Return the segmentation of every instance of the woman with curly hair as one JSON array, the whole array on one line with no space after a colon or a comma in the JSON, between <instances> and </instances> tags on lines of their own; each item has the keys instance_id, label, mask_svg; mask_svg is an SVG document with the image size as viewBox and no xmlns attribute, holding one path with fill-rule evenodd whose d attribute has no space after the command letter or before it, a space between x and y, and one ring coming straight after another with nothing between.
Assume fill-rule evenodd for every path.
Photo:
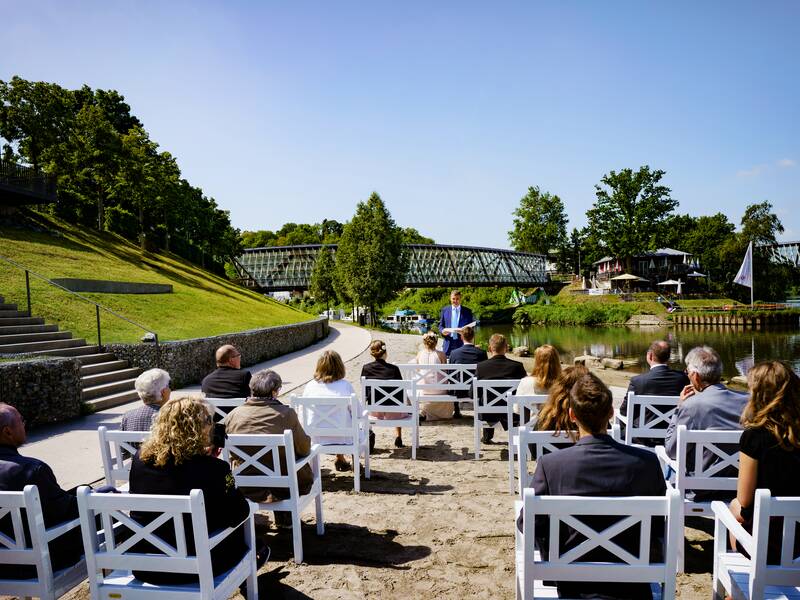
<instances>
[{"instance_id":1,"label":"woman with curly hair","mask_svg":"<svg viewBox=\"0 0 800 600\"><path fill-rule=\"evenodd\" d=\"M130 475L130 493L143 494L187 495L194 489L202 489L209 534L225 528L238 526L247 518L250 510L247 500L236 487L229 465L225 462L210 455L213 451L212 436L213 426L212 409L198 394L169 399L159 410L154 420L150 435L133 457ZM215 577L234 567L246 552L244 532L241 527L211 550L212 567ZM197 576L172 573L134 571L134 576L143 581L156 584L197 583ZM156 534L168 543L175 544L173 523L170 521L155 530ZM156 513L132 511L130 516L139 523L146 524L154 520ZM160 552L146 542L138 542L133 549L140 552ZM192 555L195 551L192 535L186 535L188 553ZM187 514L184 526L186 533L192 532ZM260 552L264 557L265 546Z\"/></svg>"},{"instance_id":2,"label":"woman with curly hair","mask_svg":"<svg viewBox=\"0 0 800 600\"><path fill-rule=\"evenodd\" d=\"M756 364L747 375L751 396L742 416L742 422L745 427L740 440L740 462L736 497L731 504L731 511L747 530L751 531L756 489L769 489L772 496L800 497L800 379L787 363L780 361L769 361ZM768 551L768 562L774 564L779 560L782 537L782 528L779 519L770 524ZM800 534L795 539L795 556L800 550Z\"/></svg>"},{"instance_id":3,"label":"woman with curly hair","mask_svg":"<svg viewBox=\"0 0 800 600\"><path fill-rule=\"evenodd\" d=\"M556 379L552 386L547 400L537 415L534 428L543 431L554 431L556 434L566 432L572 440L577 440L578 429L576 424L569 418L570 390L580 378L589 373L584 365L576 365L565 368Z\"/></svg>"}]
</instances>

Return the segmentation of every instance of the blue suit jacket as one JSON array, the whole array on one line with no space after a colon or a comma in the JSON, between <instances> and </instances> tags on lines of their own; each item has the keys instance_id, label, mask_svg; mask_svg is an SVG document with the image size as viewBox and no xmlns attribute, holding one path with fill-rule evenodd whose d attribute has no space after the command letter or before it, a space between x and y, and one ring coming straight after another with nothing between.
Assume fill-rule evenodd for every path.
<instances>
[{"instance_id":1,"label":"blue suit jacket","mask_svg":"<svg viewBox=\"0 0 800 600\"><path fill-rule=\"evenodd\" d=\"M446 328L461 327L470 323L474 320L471 310L461 304L459 319L459 323L451 323L451 304L443 307L440 314L439 329L441 331ZM449 336L445 336L443 346L443 350L448 357L454 349L464 346L460 334L456 340Z\"/></svg>"}]
</instances>

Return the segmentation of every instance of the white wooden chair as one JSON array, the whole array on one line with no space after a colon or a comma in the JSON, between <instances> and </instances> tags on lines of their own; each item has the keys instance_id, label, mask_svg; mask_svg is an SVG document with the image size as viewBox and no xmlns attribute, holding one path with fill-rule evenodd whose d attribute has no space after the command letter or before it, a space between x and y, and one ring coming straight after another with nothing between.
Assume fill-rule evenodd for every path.
<instances>
[{"instance_id":1,"label":"white wooden chair","mask_svg":"<svg viewBox=\"0 0 800 600\"><path fill-rule=\"evenodd\" d=\"M667 428L679 402L679 396L636 395L632 392L628 392L627 414L621 414L617 408L615 412L615 421L625 427L625 444L634 445L634 439L643 440L663 441L666 436Z\"/></svg>"},{"instance_id":2,"label":"white wooden chair","mask_svg":"<svg viewBox=\"0 0 800 600\"><path fill-rule=\"evenodd\" d=\"M223 419L232 409L244 404L247 398L223 398L205 397L205 400L211 405L214 410L215 421Z\"/></svg>"},{"instance_id":3,"label":"white wooden chair","mask_svg":"<svg viewBox=\"0 0 800 600\"><path fill-rule=\"evenodd\" d=\"M688 430L685 425L679 425L677 431L676 459L669 459L663 446L658 446L655 450L661 462L671 467L675 474L674 486L683 498L683 510L681 514L681 532L683 528L685 516L714 517L710 500L697 501L693 497L697 491L729 492L731 499L736 495L739 461L739 442L742 430ZM679 573L684 571L684 547L681 543L678 554L678 563ZM706 468L703 464L708 452L713 454L718 460ZM721 475L729 467L735 469L736 473ZM689 455L693 455L693 465L689 465Z\"/></svg>"},{"instance_id":4,"label":"white wooden chair","mask_svg":"<svg viewBox=\"0 0 800 600\"><path fill-rule=\"evenodd\" d=\"M106 484L111 485L122 491L127 491L129 482L132 456L136 453L139 444L147 439L150 435L150 431L129 431L109 430L104 426L99 426L98 431L101 456Z\"/></svg>"},{"instance_id":5,"label":"white wooden chair","mask_svg":"<svg viewBox=\"0 0 800 600\"><path fill-rule=\"evenodd\" d=\"M502 415L506 419L509 438L513 433L513 419L512 412L508 410L508 405L513 403L513 396L521 380L483 380L473 379L474 435L474 459L478 460L480 456L481 432L482 428L497 425L487 423L482 419L487 415Z\"/></svg>"},{"instance_id":6,"label":"white wooden chair","mask_svg":"<svg viewBox=\"0 0 800 600\"><path fill-rule=\"evenodd\" d=\"M0 595L10 595L22 597L36 597L53 600L63 595L86 578L87 568L85 559L81 558L75 565L53 572L48 544L81 524L78 518L60 524L49 529L45 529L41 503L37 486L28 484L23 491L5 491L0 492L0 521L9 519L12 530L9 534L0 533L0 564L27 566L35 567L37 576L33 579L0 579ZM25 535L26 524L31 536L28 545Z\"/></svg>"},{"instance_id":7,"label":"white wooden chair","mask_svg":"<svg viewBox=\"0 0 800 600\"><path fill-rule=\"evenodd\" d=\"M360 456L364 455L365 477L370 479L370 460L369 439L370 425L367 412L361 409L359 400L354 393L347 398L339 397L300 397L293 394L290 398L290 404L299 414L302 427L312 439L312 443L317 443L320 436L346 438L351 442L342 444L319 444L319 454L350 454L353 460L354 486L355 492L360 492ZM311 410L315 416L315 425L310 425Z\"/></svg>"},{"instance_id":8,"label":"white wooden chair","mask_svg":"<svg viewBox=\"0 0 800 600\"><path fill-rule=\"evenodd\" d=\"M301 563L303 559L301 516L306 507L313 501L316 509L316 530L318 535L324 535L319 445L314 443L308 456L296 460L292 432L286 429L283 434L229 434L223 451L223 459L230 463L237 487L258 488L284 488L288 490L289 498L272 502L262 502L257 504L259 510L286 511L291 513L294 558L296 563ZM298 485L297 473L306 463L312 467L313 482L309 492L301 496ZM282 465L280 459L280 449L284 450L286 466Z\"/></svg>"},{"instance_id":9,"label":"white wooden chair","mask_svg":"<svg viewBox=\"0 0 800 600\"><path fill-rule=\"evenodd\" d=\"M237 566L214 578L210 551L237 528L229 528L215 532L208 532L202 490L192 490L190 496L130 494L96 494L83 485L78 491L78 503L92 600L103 598L120 598L139 600L144 598L225 600L236 593L241 583L247 581L247 600L257 600L258 594L254 523L252 510L242 525L248 550ZM133 577L134 570L198 575L197 584L157 585L143 582ZM153 513L156 518L150 523L143 526L130 517L130 511ZM170 531L174 534L175 542L165 541L155 533L155 529L171 523ZM158 552L144 553L131 549L139 541L148 543ZM98 517L105 531L115 530L102 541L97 523ZM189 538L194 542L195 554L190 556L187 549ZM184 515L190 515L191 525L189 532L185 527ZM132 534L124 540L119 535L126 528Z\"/></svg>"},{"instance_id":10,"label":"white wooden chair","mask_svg":"<svg viewBox=\"0 0 800 600\"><path fill-rule=\"evenodd\" d=\"M736 520L725 503L718 501L711 503L715 519L713 586L714 598L720 599L730 594L735 600L747 599L794 600L800 597L800 557L794 557L795 533L800 521L800 497L771 497L769 490L759 489L755 495L753 526L753 534L748 533ZM777 565L767 564L767 558L770 527L770 519L783 519L780 561ZM749 554L749 558L735 550L727 551L729 531Z\"/></svg>"},{"instance_id":11,"label":"white wooden chair","mask_svg":"<svg viewBox=\"0 0 800 600\"><path fill-rule=\"evenodd\" d=\"M415 398L416 394L415 382L407 380L387 380L369 379L361 377L361 397L363 405L368 412L397 413L398 419L380 419L369 415L370 427L396 427L411 428L412 432L411 441L412 459L416 459L417 451L419 444L419 408Z\"/></svg>"},{"instance_id":12,"label":"white wooden chair","mask_svg":"<svg viewBox=\"0 0 800 600\"><path fill-rule=\"evenodd\" d=\"M425 390L440 390L444 392L451 392L466 391L471 395L473 389L472 382L475 376L476 364L451 364L426 365L414 364L399 364L398 366L404 378L413 381L416 385L417 399L426 402L447 402L454 403L462 400L448 393L424 395ZM435 374L437 381L432 383L425 381L431 373Z\"/></svg>"},{"instance_id":13,"label":"white wooden chair","mask_svg":"<svg viewBox=\"0 0 800 600\"><path fill-rule=\"evenodd\" d=\"M520 396L516 395L511 397L507 407L507 419L510 427L508 438L508 465L510 490L513 495L516 491L515 478L515 460L519 451L519 441L518 437L519 428L513 428L513 415L516 411L519 415L520 428L529 426L534 417L538 415L540 408L544 405L548 397L545 393L544 395L530 395ZM529 416L528 420L524 422L524 414Z\"/></svg>"},{"instance_id":14,"label":"white wooden chair","mask_svg":"<svg viewBox=\"0 0 800 600\"><path fill-rule=\"evenodd\" d=\"M677 517L680 511L680 497L676 490L669 490L665 496L604 497L536 496L532 489L524 489L523 501L517 501L515 515L523 508L523 533L515 526L516 600L527 600L542 598L558 598L556 587L544 585L544 581L574 581L650 583L655 600L674 598L676 589L676 546L682 542ZM549 533L548 560L542 560L540 552L535 549L535 516L549 515ZM611 541L615 536L633 527L641 527L638 557ZM561 523L587 537L582 543L562 553L560 545ZM616 523L598 531L577 518L589 516L620 516ZM614 562L594 562L580 560L583 555L595 548L602 548L619 560ZM656 562L650 554L651 541L655 534L664 534L664 562ZM665 517L665 532L652 532L651 521L653 517Z\"/></svg>"}]
</instances>

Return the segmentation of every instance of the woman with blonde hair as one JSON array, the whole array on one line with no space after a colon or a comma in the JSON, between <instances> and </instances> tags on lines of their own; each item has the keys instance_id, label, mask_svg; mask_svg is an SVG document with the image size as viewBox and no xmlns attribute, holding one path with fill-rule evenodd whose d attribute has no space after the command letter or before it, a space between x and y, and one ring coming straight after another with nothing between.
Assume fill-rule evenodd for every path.
<instances>
[{"instance_id":1,"label":"woman with blonde hair","mask_svg":"<svg viewBox=\"0 0 800 600\"><path fill-rule=\"evenodd\" d=\"M361 373L361 377L369 379L386 380L399 380L403 379L400 369L395 365L387 362L387 348L385 343L381 340L374 340L370 346L370 353L374 361L363 365ZM391 412L372 412L369 416L381 420L393 420L406 418L407 414ZM395 430L396 435L394 443L395 447L399 448L403 448L402 435L402 427L396 427ZM375 443L375 435L373 431L370 431L370 450L374 449ZM396 391L396 388L390 391Z\"/></svg>"},{"instance_id":2,"label":"woman with blonde hair","mask_svg":"<svg viewBox=\"0 0 800 600\"><path fill-rule=\"evenodd\" d=\"M568 434L571 439L577 440L578 427L570 418L569 414L570 398L570 390L580 378L589 373L588 369L582 365L576 365L565 368L557 378L551 387L547 400L537 415L534 428L541 431L553 431L558 434L563 432Z\"/></svg>"},{"instance_id":3,"label":"woman with blonde hair","mask_svg":"<svg viewBox=\"0 0 800 600\"><path fill-rule=\"evenodd\" d=\"M767 361L755 365L748 374L748 383L751 395L742 417L742 422L745 427L740 440L740 453L737 495L731 504L731 510L738 520L748 531L752 530L753 508L756 489L769 489L772 496L800 497L800 378L787 363L780 361ZM767 563L774 564L779 560L782 541L782 523L774 519L770 526ZM794 557L800 550L800 534L795 539Z\"/></svg>"},{"instance_id":4,"label":"woman with blonde hair","mask_svg":"<svg viewBox=\"0 0 800 600\"><path fill-rule=\"evenodd\" d=\"M353 387L345 378L346 373L344 364L339 354L331 349L323 352L317 362L313 380L307 383L303 392L303 397L343 397L341 411L334 415L325 414L326 423L336 422L337 427L347 427L350 420L350 396L355 393ZM348 437L336 436L312 436L312 443L318 443L322 445L350 444L352 440ZM346 471L353 468L343 454L336 454L335 467L337 471ZM309 427L313 428L319 420L319 416L309 409L307 418Z\"/></svg>"},{"instance_id":5,"label":"woman with blonde hair","mask_svg":"<svg viewBox=\"0 0 800 600\"><path fill-rule=\"evenodd\" d=\"M249 515L249 503L236 487L229 464L211 455L213 423L211 407L198 394L171 397L160 409L154 419L150 437L142 445L132 460L130 475L130 494L188 495L194 489L202 489L208 530L210 534L219 530L240 525ZM214 577L222 574L236 565L247 550L242 527L210 550ZM177 584L197 582L197 576L162 572L133 571L135 577L146 582L158 584ZM156 534L168 543L175 544L172 521L156 529ZM148 524L158 517L157 513L132 511L130 516L140 524ZM135 550L145 553L157 551L146 542L139 542L134 546ZM195 551L192 538L187 536L188 553L192 555ZM266 547L259 551L264 558ZM184 528L190 532L188 520Z\"/></svg>"},{"instance_id":6,"label":"woman with blonde hair","mask_svg":"<svg viewBox=\"0 0 800 600\"><path fill-rule=\"evenodd\" d=\"M534 353L534 363L530 375L522 379L516 393L518 395L533 395L548 394L551 387L561 373L561 365L559 353L555 347L548 344L537 347Z\"/></svg>"},{"instance_id":7,"label":"woman with blonde hair","mask_svg":"<svg viewBox=\"0 0 800 600\"><path fill-rule=\"evenodd\" d=\"M426 365L446 364L447 360L445 353L437 349L438 338L437 334L431 331L422 336L422 344L414 360L415 364ZM454 413L453 402L426 401L419 401L420 421L450 419ZM435 370L421 371L420 382L426 384L434 384L441 381L441 375ZM419 396L439 396L448 392L434 388L427 388L419 392Z\"/></svg>"}]
</instances>

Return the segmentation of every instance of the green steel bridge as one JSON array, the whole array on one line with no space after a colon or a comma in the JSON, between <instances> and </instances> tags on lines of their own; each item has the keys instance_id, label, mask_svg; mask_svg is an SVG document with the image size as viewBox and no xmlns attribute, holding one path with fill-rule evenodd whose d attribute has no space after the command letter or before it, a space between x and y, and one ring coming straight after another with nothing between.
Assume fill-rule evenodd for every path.
<instances>
[{"instance_id":1,"label":"green steel bridge","mask_svg":"<svg viewBox=\"0 0 800 600\"><path fill-rule=\"evenodd\" d=\"M539 286L549 282L545 269L545 255L498 249L465 246L409 244L410 264L406 277L406 286L418 288L427 287L492 286L498 285L524 287ZM268 247L248 249L233 262L244 285L263 292L304 290L308 288L315 262L322 245L304 245L300 246ZM327 245L335 254L336 245Z\"/></svg>"}]
</instances>

